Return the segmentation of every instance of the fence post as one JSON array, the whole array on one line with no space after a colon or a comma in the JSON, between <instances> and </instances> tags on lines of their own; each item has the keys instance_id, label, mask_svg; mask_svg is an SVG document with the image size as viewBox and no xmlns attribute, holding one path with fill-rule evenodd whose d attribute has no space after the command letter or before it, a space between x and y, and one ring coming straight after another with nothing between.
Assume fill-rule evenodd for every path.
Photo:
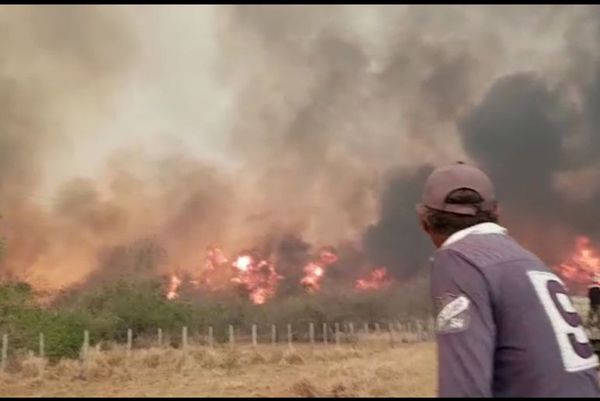
<instances>
[{"instance_id":1,"label":"fence post","mask_svg":"<svg viewBox=\"0 0 600 401\"><path fill-rule=\"evenodd\" d=\"M340 336L339 323L336 322L335 325L335 340L336 346L338 346L339 348L340 342Z\"/></svg>"},{"instance_id":2,"label":"fence post","mask_svg":"<svg viewBox=\"0 0 600 401\"><path fill-rule=\"evenodd\" d=\"M276 326L272 324L271 327L271 341L272 345L275 345L277 341L277 333Z\"/></svg>"},{"instance_id":3,"label":"fence post","mask_svg":"<svg viewBox=\"0 0 600 401\"><path fill-rule=\"evenodd\" d=\"M235 343L234 333L234 329L233 325L229 325L229 341L230 347L233 347Z\"/></svg>"},{"instance_id":4,"label":"fence post","mask_svg":"<svg viewBox=\"0 0 600 401\"><path fill-rule=\"evenodd\" d=\"M211 326L209 326L208 331L208 346L211 348L213 348L213 327Z\"/></svg>"},{"instance_id":5,"label":"fence post","mask_svg":"<svg viewBox=\"0 0 600 401\"><path fill-rule=\"evenodd\" d=\"M83 370L83 375L87 378L88 368L89 344L89 331L85 329L84 334L84 339L82 352L82 356L83 362L82 360Z\"/></svg>"},{"instance_id":6,"label":"fence post","mask_svg":"<svg viewBox=\"0 0 600 401\"><path fill-rule=\"evenodd\" d=\"M435 339L436 331L436 323L434 319L430 317L429 322L430 340L434 340Z\"/></svg>"},{"instance_id":7,"label":"fence post","mask_svg":"<svg viewBox=\"0 0 600 401\"><path fill-rule=\"evenodd\" d=\"M126 356L127 360L129 360L131 355L132 343L132 329L128 329L127 332L127 341Z\"/></svg>"},{"instance_id":8,"label":"fence post","mask_svg":"<svg viewBox=\"0 0 600 401\"><path fill-rule=\"evenodd\" d=\"M158 328L157 335L157 339L159 349L160 348L162 348L163 341L162 330L161 328Z\"/></svg>"},{"instance_id":9,"label":"fence post","mask_svg":"<svg viewBox=\"0 0 600 401\"><path fill-rule=\"evenodd\" d=\"M6 371L7 358L8 350L8 336L7 334L3 334L2 339L2 350L1 367L2 373Z\"/></svg>"},{"instance_id":10,"label":"fence post","mask_svg":"<svg viewBox=\"0 0 600 401\"><path fill-rule=\"evenodd\" d=\"M309 323L309 338L311 349L314 348L314 325L311 321L311 323Z\"/></svg>"},{"instance_id":11,"label":"fence post","mask_svg":"<svg viewBox=\"0 0 600 401\"><path fill-rule=\"evenodd\" d=\"M252 344L255 349L257 345L257 328L256 324L253 324L252 327Z\"/></svg>"},{"instance_id":12,"label":"fence post","mask_svg":"<svg viewBox=\"0 0 600 401\"><path fill-rule=\"evenodd\" d=\"M45 365L45 347L44 334L40 332L39 337L39 347L40 367L40 376L43 376Z\"/></svg>"},{"instance_id":13,"label":"fence post","mask_svg":"<svg viewBox=\"0 0 600 401\"><path fill-rule=\"evenodd\" d=\"M323 323L323 341L324 345L327 345L328 343L328 332L327 323Z\"/></svg>"},{"instance_id":14,"label":"fence post","mask_svg":"<svg viewBox=\"0 0 600 401\"><path fill-rule=\"evenodd\" d=\"M353 322L351 322L349 323L350 337L350 341L354 342L354 327Z\"/></svg>"},{"instance_id":15,"label":"fence post","mask_svg":"<svg viewBox=\"0 0 600 401\"><path fill-rule=\"evenodd\" d=\"M182 329L182 350L187 350L188 346L188 333L187 326L183 326Z\"/></svg>"},{"instance_id":16,"label":"fence post","mask_svg":"<svg viewBox=\"0 0 600 401\"><path fill-rule=\"evenodd\" d=\"M39 357L43 359L45 356L44 338L44 334L40 332L39 337Z\"/></svg>"},{"instance_id":17,"label":"fence post","mask_svg":"<svg viewBox=\"0 0 600 401\"><path fill-rule=\"evenodd\" d=\"M390 346L393 347L394 345L393 327L393 325L392 323L388 323L389 334L390 342Z\"/></svg>"},{"instance_id":18,"label":"fence post","mask_svg":"<svg viewBox=\"0 0 600 401\"><path fill-rule=\"evenodd\" d=\"M83 353L85 359L87 359L87 358L89 351L89 331L85 329L84 334Z\"/></svg>"},{"instance_id":19,"label":"fence post","mask_svg":"<svg viewBox=\"0 0 600 401\"><path fill-rule=\"evenodd\" d=\"M288 347L291 348L292 348L292 328L291 324L287 324L287 328L288 342Z\"/></svg>"}]
</instances>

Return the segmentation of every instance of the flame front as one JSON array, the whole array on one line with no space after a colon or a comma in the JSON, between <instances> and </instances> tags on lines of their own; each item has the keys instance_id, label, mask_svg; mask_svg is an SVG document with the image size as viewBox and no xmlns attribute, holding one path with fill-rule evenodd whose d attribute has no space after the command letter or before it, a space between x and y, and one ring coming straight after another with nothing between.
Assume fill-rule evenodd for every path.
<instances>
[{"instance_id":1,"label":"flame front","mask_svg":"<svg viewBox=\"0 0 600 401\"><path fill-rule=\"evenodd\" d=\"M375 290L387 287L391 282L386 268L384 266L373 271L365 278L357 280L354 288L361 290Z\"/></svg>"},{"instance_id":2,"label":"flame front","mask_svg":"<svg viewBox=\"0 0 600 401\"><path fill-rule=\"evenodd\" d=\"M240 270L240 271L244 272L248 271L248 270L252 263L252 258L248 255L244 255L240 256L234 261L233 266Z\"/></svg>"},{"instance_id":3,"label":"flame front","mask_svg":"<svg viewBox=\"0 0 600 401\"><path fill-rule=\"evenodd\" d=\"M181 279L176 275L171 275L167 295L166 293L166 298L170 300L177 298L179 296L177 292L178 289L181 284Z\"/></svg>"},{"instance_id":4,"label":"flame front","mask_svg":"<svg viewBox=\"0 0 600 401\"><path fill-rule=\"evenodd\" d=\"M574 290L581 290L592 282L596 275L600 274L600 257L597 252L593 247L589 238L584 236L578 236L575 241L575 248L569 259L555 267L559 275L568 282L572 284L571 287L575 287Z\"/></svg>"},{"instance_id":5,"label":"flame front","mask_svg":"<svg viewBox=\"0 0 600 401\"><path fill-rule=\"evenodd\" d=\"M333 248L329 247L323 247L319 253L318 260L308 263L304 268L305 276L301 279L301 283L308 292L315 292L320 290L320 282L324 275L327 267L337 262L338 258Z\"/></svg>"},{"instance_id":6,"label":"flame front","mask_svg":"<svg viewBox=\"0 0 600 401\"><path fill-rule=\"evenodd\" d=\"M204 269L189 282L196 287L211 291L222 289L232 283L240 287L248 294L248 298L255 304L263 304L275 295L279 282L283 277L279 275L273 262L268 259L263 259L253 251L244 251L230 261L219 247L212 246L207 248ZM316 258L303 267L304 275L299 282L310 294L321 290L321 282L326 274L327 268L338 262L338 255L333 247L328 246L320 249ZM368 276L356 281L355 288L361 290L373 290L387 287L391 281L384 266L371 272ZM179 297L178 290L182 283L182 278L176 274L171 274L165 298L171 300Z\"/></svg>"},{"instance_id":7,"label":"flame front","mask_svg":"<svg viewBox=\"0 0 600 401\"><path fill-rule=\"evenodd\" d=\"M263 304L270 298L275 295L278 282L282 277L277 273L273 264L266 260L255 261L258 259L248 254L242 254L236 258L232 265L237 269L238 273L231 281L242 286L247 291L252 302L256 304Z\"/></svg>"}]
</instances>

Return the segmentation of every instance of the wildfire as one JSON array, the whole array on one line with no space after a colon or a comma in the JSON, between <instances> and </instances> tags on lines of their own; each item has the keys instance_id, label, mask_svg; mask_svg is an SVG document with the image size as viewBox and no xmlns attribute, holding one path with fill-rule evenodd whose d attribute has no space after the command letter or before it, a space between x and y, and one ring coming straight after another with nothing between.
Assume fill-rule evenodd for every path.
<instances>
[{"instance_id":1,"label":"wildfire","mask_svg":"<svg viewBox=\"0 0 600 401\"><path fill-rule=\"evenodd\" d=\"M207 248L204 269L194 277L186 278L194 287L210 291L218 291L234 284L242 288L252 302L256 304L263 304L275 295L280 281L283 277L277 273L275 264L268 258L263 258L254 251L244 251L232 259L227 258L222 250L217 247L211 246ZM313 293L320 290L322 280L327 272L327 268L339 261L334 247L327 246L320 249L317 256L303 268L304 276L300 279L300 283L308 292ZM391 282L385 266L371 272L368 276L356 281L355 287L360 290L370 290L384 288ZM169 279L166 298L171 300L179 297L178 291L184 279L177 274L172 274Z\"/></svg>"},{"instance_id":2,"label":"wildfire","mask_svg":"<svg viewBox=\"0 0 600 401\"><path fill-rule=\"evenodd\" d=\"M278 282L282 277L277 273L273 264L266 260L261 260L249 254L242 254L236 258L232 265L236 268L238 273L232 280L235 283L239 284L247 291L252 302L256 304L262 304L275 295Z\"/></svg>"},{"instance_id":3,"label":"wildfire","mask_svg":"<svg viewBox=\"0 0 600 401\"><path fill-rule=\"evenodd\" d=\"M223 285L224 277L223 277L226 273L224 268L227 262L228 264L228 259L220 248L213 246L208 246L207 251L204 269L200 275L199 280L196 280L196 287L202 286L211 290L217 290Z\"/></svg>"},{"instance_id":4,"label":"wildfire","mask_svg":"<svg viewBox=\"0 0 600 401\"><path fill-rule=\"evenodd\" d=\"M206 265L207 269L214 269L218 266L224 264L228 262L228 260L221 249L217 247L212 246L207 248L207 258Z\"/></svg>"},{"instance_id":5,"label":"wildfire","mask_svg":"<svg viewBox=\"0 0 600 401\"><path fill-rule=\"evenodd\" d=\"M166 293L166 298L170 300L177 298L178 296L177 290L181 284L181 279L176 275L171 275L167 294Z\"/></svg>"},{"instance_id":6,"label":"wildfire","mask_svg":"<svg viewBox=\"0 0 600 401\"><path fill-rule=\"evenodd\" d=\"M585 287L593 280L595 275L600 273L600 257L597 251L592 247L590 239L584 236L578 236L575 241L575 249L569 260L555 267L559 274L566 280L578 287Z\"/></svg>"},{"instance_id":7,"label":"wildfire","mask_svg":"<svg viewBox=\"0 0 600 401\"><path fill-rule=\"evenodd\" d=\"M317 292L320 288L320 282L324 275L326 268L336 262L337 262L338 258L332 247L326 247L321 249L318 260L308 263L304 268L305 275L301 280L301 284L310 292Z\"/></svg>"},{"instance_id":8,"label":"wildfire","mask_svg":"<svg viewBox=\"0 0 600 401\"><path fill-rule=\"evenodd\" d=\"M383 288L387 287L390 283L390 279L387 270L384 266L373 271L365 278L357 280L354 288L361 290L374 290Z\"/></svg>"},{"instance_id":9,"label":"wildfire","mask_svg":"<svg viewBox=\"0 0 600 401\"><path fill-rule=\"evenodd\" d=\"M247 272L250 267L252 263L252 259L251 256L247 255L244 255L240 256L234 261L233 266L242 271L243 272Z\"/></svg>"}]
</instances>

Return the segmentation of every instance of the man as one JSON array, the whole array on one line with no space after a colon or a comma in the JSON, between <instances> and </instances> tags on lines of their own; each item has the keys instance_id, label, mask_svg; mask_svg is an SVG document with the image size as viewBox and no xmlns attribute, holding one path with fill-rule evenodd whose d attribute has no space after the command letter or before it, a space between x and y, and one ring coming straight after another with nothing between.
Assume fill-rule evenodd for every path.
<instances>
[{"instance_id":1,"label":"man","mask_svg":"<svg viewBox=\"0 0 600 401\"><path fill-rule=\"evenodd\" d=\"M438 370L438 390L441 397L493 396L498 397L533 397L550 396L573 397L600 397L600 389L596 368L598 360L591 347L579 317L572 305L561 280L534 255L523 248L507 234L507 230L497 224L498 212L493 184L483 171L460 162L453 165L435 170L426 181L421 202L417 207L422 226L436 247L431 274L431 289L437 315Z\"/></svg>"}]
</instances>

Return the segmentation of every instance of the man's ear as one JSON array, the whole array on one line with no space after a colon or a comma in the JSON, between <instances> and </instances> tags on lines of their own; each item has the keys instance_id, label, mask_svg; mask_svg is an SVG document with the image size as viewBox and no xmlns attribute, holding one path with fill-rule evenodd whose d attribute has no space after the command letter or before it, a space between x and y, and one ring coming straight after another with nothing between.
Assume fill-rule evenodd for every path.
<instances>
[{"instance_id":1,"label":"man's ear","mask_svg":"<svg viewBox=\"0 0 600 401\"><path fill-rule=\"evenodd\" d=\"M499 220L500 212L500 207L498 203L496 202L494 206L493 212L497 220L498 218Z\"/></svg>"}]
</instances>

